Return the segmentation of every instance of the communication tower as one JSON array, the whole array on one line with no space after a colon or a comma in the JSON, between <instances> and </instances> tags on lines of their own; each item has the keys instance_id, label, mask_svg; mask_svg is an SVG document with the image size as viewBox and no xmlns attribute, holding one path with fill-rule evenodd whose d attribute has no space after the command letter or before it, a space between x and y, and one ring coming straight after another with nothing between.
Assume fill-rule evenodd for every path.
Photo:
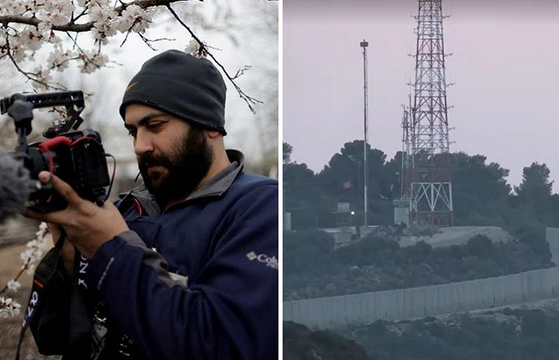
<instances>
[{"instance_id":1,"label":"communication tower","mask_svg":"<svg viewBox=\"0 0 559 360\"><path fill-rule=\"evenodd\" d=\"M453 211L449 143L449 131L447 115L447 85L445 77L445 58L443 36L442 0L419 0L416 31L417 37L417 47L415 57L415 79L410 107L404 109L403 127L402 196L409 204L409 224L447 226L453 226Z\"/></svg>"}]
</instances>

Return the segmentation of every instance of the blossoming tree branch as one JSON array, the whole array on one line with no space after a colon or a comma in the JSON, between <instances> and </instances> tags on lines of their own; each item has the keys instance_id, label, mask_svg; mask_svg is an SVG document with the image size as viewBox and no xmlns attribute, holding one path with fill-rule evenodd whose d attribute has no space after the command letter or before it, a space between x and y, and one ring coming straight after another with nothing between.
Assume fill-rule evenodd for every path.
<instances>
[{"instance_id":1,"label":"blossoming tree branch","mask_svg":"<svg viewBox=\"0 0 559 360\"><path fill-rule=\"evenodd\" d=\"M260 101L246 94L235 82L236 77L243 72L238 70L235 75L231 75L214 56L202 40L198 37L187 23L173 8L173 4L183 2L203 2L203 0L138 0L129 2L104 0L0 0L0 60L8 60L24 76L31 81L35 90L65 90L64 86L53 81L52 72L65 70L71 62L77 62L82 73L89 74L106 65L111 60L103 48L111 41L120 41L123 46L130 35L139 36L147 46L162 39L151 39L146 36L146 30L152 25L154 17L162 12L168 12L193 39L186 50L197 55L211 57L231 82L241 97L253 112L255 104ZM28 69L25 65L31 63L37 51L47 51L47 61ZM124 34L124 40L116 39L118 34ZM90 34L89 38L81 34Z\"/></svg>"}]
</instances>

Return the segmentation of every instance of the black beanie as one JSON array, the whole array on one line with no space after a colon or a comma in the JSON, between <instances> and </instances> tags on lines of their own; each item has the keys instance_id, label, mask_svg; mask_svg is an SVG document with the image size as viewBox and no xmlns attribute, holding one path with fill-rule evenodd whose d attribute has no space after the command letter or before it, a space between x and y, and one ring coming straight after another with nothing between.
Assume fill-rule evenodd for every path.
<instances>
[{"instance_id":1,"label":"black beanie","mask_svg":"<svg viewBox=\"0 0 559 360\"><path fill-rule=\"evenodd\" d=\"M120 115L124 118L126 106L132 103L143 104L160 110L188 121L197 123L207 128L220 131L223 135L227 134L224 127L224 114L226 87L221 75L214 65L207 59L198 58L178 50L169 50L155 56L144 63L141 69L131 80L125 91L120 109Z\"/></svg>"}]
</instances>

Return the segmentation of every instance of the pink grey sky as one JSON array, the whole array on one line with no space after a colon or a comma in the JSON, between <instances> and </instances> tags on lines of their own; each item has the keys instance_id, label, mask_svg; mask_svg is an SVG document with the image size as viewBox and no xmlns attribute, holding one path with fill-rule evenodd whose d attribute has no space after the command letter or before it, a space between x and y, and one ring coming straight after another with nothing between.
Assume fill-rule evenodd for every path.
<instances>
[{"instance_id":1,"label":"pink grey sky","mask_svg":"<svg viewBox=\"0 0 559 360\"><path fill-rule=\"evenodd\" d=\"M368 41L369 119L369 142L372 147L385 151L389 160L402 148L401 133L402 105L406 103L411 88L406 84L414 80L414 59L407 54L415 54L416 38L414 31L418 0L362 0L342 1L283 0L283 141L293 145L292 160L305 164L318 173L345 143L363 138L363 54L359 43L364 39ZM448 89L447 100L452 107L448 114L452 152L463 151L470 155L481 154L487 156L487 163L496 162L510 171L508 183L517 186L521 181L523 168L534 162L545 163L550 168L555 192L559 191L559 1L541 0L530 3L520 0L443 0L443 14L452 16L444 20L445 51L454 54L446 59L446 81L455 84Z\"/></svg>"}]
</instances>

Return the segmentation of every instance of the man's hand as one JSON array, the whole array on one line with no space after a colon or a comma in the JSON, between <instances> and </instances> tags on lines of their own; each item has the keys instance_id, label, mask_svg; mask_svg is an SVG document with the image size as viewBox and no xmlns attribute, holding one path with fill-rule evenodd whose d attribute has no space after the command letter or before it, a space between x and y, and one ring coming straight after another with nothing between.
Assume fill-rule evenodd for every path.
<instances>
[{"instance_id":1,"label":"man's hand","mask_svg":"<svg viewBox=\"0 0 559 360\"><path fill-rule=\"evenodd\" d=\"M91 259L103 244L111 240L117 235L129 229L125 221L116 207L111 202L106 202L103 206L99 206L87 200L82 199L69 185L56 176L44 171L39 174L39 179L44 183L48 182L51 176L54 190L65 200L68 202L67 208L59 211L44 213L39 213L26 209L23 213L24 216L45 222L59 225L65 230L67 238L78 250L86 258Z\"/></svg>"}]
</instances>

